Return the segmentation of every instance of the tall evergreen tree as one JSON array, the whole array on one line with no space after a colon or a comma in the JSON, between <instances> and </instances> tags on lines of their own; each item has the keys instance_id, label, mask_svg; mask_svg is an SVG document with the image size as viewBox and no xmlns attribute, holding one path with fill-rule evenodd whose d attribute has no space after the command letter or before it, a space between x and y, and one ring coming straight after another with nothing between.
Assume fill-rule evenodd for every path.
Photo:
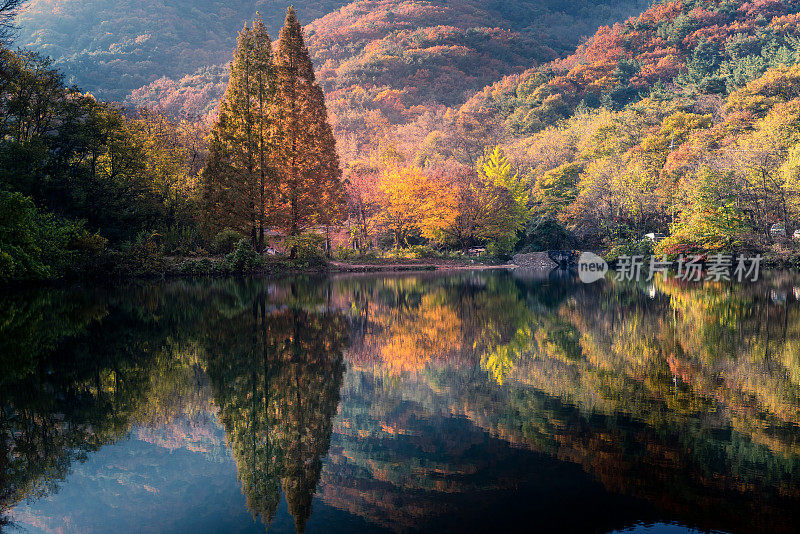
<instances>
[{"instance_id":1,"label":"tall evergreen tree","mask_svg":"<svg viewBox=\"0 0 800 534\"><path fill-rule=\"evenodd\" d=\"M205 173L205 193L209 226L213 230L228 226L250 235L254 246L263 251L264 231L272 215L276 213L276 151L279 126L275 112L276 74L272 56L272 42L260 17L249 28L246 24L240 33L230 70L230 80L220 107L219 118L212 131L209 160Z\"/></svg>"},{"instance_id":2,"label":"tall evergreen tree","mask_svg":"<svg viewBox=\"0 0 800 534\"><path fill-rule=\"evenodd\" d=\"M282 125L280 182L279 186L283 202L282 225L290 235L296 235L313 224L330 224L339 212L343 198L341 182L341 172L333 134L328 120L323 91L316 82L312 63L304 39L302 27L297 19L294 8L290 6L278 41L275 60L278 77L278 114Z\"/></svg>"}]
</instances>

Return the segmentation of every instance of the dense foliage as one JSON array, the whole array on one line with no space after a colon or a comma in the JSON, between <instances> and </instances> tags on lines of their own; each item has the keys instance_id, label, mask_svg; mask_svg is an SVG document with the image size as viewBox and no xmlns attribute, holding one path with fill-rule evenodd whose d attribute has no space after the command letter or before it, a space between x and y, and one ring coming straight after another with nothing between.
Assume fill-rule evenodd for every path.
<instances>
[{"instance_id":1,"label":"dense foliage","mask_svg":"<svg viewBox=\"0 0 800 534\"><path fill-rule=\"evenodd\" d=\"M251 248L220 250L215 236L227 227L241 229L262 252L266 224L286 229L294 237L313 224L331 224L340 215L335 206L341 202L340 169L321 89L316 85L299 23L291 10L287 28L281 35L274 65L270 54L271 42L261 21L256 43L250 42L246 28L223 112L211 136L210 159L206 127L201 123L174 120L146 108L133 113L67 86L50 60L35 53L0 48L4 76L0 81L0 203L4 206L0 223L0 280L59 278L69 271L88 270L101 274L142 274L165 271L164 255L206 255L203 245L218 253L228 252L216 269L221 272L261 269L266 266ZM207 265L185 265L187 274L208 274L213 269L207 259ZM263 77L251 77L253 66L261 61Z\"/></svg>"},{"instance_id":2,"label":"dense foliage","mask_svg":"<svg viewBox=\"0 0 800 534\"><path fill-rule=\"evenodd\" d=\"M529 197L530 218L524 223L530 232L548 225L569 245L607 250L611 256L640 248L638 243L647 232L670 235L657 251L671 254L712 251L773 251L778 258L795 248L791 241L792 232L800 226L795 168L798 148L796 63L800 62L800 41L796 21L800 7L796 2L684 1L662 2L626 22L602 28L571 56L505 79L483 90L458 109L450 109L440 121L430 119L403 142L395 135L382 138L382 154L390 153L407 167L420 166L434 172L456 163L473 167L492 143L501 143L520 176ZM553 246L530 234L517 244L526 249ZM373 174L376 164L351 165L351 173ZM776 222L786 227L786 237L769 232Z\"/></svg>"},{"instance_id":3,"label":"dense foliage","mask_svg":"<svg viewBox=\"0 0 800 534\"><path fill-rule=\"evenodd\" d=\"M784 223L790 235L800 222L794 166L799 138L795 110L798 104L797 64L800 59L800 43L795 22L800 4L789 2L684 2L662 3L623 24L602 29L570 58L501 82L470 101L464 109L488 109L501 121L509 151L531 186L536 216L561 220L585 246L611 247L635 240L648 231L672 235L659 249L668 253L720 250L786 250L769 232L774 223Z\"/></svg>"},{"instance_id":4,"label":"dense foliage","mask_svg":"<svg viewBox=\"0 0 800 534\"><path fill-rule=\"evenodd\" d=\"M18 279L50 279L62 274L65 268L75 263L82 252L93 252L105 245L105 240L98 236L90 236L80 225L64 220L60 220L52 215L40 213L30 199L17 192L10 192L0 189L0 282Z\"/></svg>"},{"instance_id":5,"label":"dense foliage","mask_svg":"<svg viewBox=\"0 0 800 534\"><path fill-rule=\"evenodd\" d=\"M271 40L261 20L242 30L232 64L230 82L221 106L220 115L212 131L209 161L204 174L204 217L214 233L225 227L234 227L251 236L253 246L263 252L266 230L281 227L289 237L296 237L311 226L336 222L342 201L341 172L332 131L328 123L324 96L316 81L301 29L293 8L289 8L273 59Z\"/></svg>"},{"instance_id":6,"label":"dense foliage","mask_svg":"<svg viewBox=\"0 0 800 534\"><path fill-rule=\"evenodd\" d=\"M0 47L0 56L5 74L0 84L0 188L15 194L3 193L4 223L2 278L51 278L61 274L66 258L82 252L100 253L109 239L113 249L125 244L153 242L154 237L192 226L197 174L202 163L203 141L198 127L187 123L177 124L161 116L145 112L127 117L117 106L97 101L93 96L65 86L60 74L47 59L30 52L15 53Z\"/></svg>"},{"instance_id":7,"label":"dense foliage","mask_svg":"<svg viewBox=\"0 0 800 534\"><path fill-rule=\"evenodd\" d=\"M275 227L293 236L347 219L340 232L350 236L342 255L413 246L415 255L476 248L501 257L516 251L569 247L600 249L610 256L653 249L641 240L648 233L668 235L656 253L771 252L777 259L797 249L791 236L800 226L797 119L800 42L796 23L800 5L795 1L677 0L659 3L625 22L602 27L570 56L547 62L572 48L557 21L546 31L539 22L558 7L564 24L579 16L589 25L584 3L557 6L528 2L515 3L515 17L502 5L462 1L450 3L360 0L295 31L301 74L287 77L285 41L271 45L265 24L259 27L261 59L239 46L230 73L214 66L178 81L163 79L131 96L136 103L157 103L174 115L215 118L201 196L196 179L204 163L200 126L171 123L154 112L127 117L117 108L65 87L47 61L27 52L19 54L20 71L39 72L38 92L61 104L55 114L90 113L71 130L32 130L36 142L8 143L7 187L33 198L38 208L72 220L86 220L86 229L116 242L137 241L143 246L164 248L152 234L178 236L200 218L207 241L228 227L250 237L256 250L264 251L264 230ZM170 124L183 157L151 140L153 123ZM342 214L337 157L343 160L347 210ZM29 112L10 88L9 117ZM634 4L599 10L596 17L617 16ZM485 83L538 63L535 67L473 93ZM208 101L227 86L218 116ZM172 249L197 247L201 242L190 234ZM787 234L770 232L778 222ZM96 124L96 133L78 132ZM66 148L52 148L67 138Z\"/></svg>"}]
</instances>

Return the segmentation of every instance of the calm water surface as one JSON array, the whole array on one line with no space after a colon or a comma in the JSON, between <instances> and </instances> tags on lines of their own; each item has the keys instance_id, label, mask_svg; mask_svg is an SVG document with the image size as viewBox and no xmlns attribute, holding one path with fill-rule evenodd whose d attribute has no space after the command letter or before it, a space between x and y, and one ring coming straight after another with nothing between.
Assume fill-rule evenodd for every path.
<instances>
[{"instance_id":1,"label":"calm water surface","mask_svg":"<svg viewBox=\"0 0 800 534\"><path fill-rule=\"evenodd\" d=\"M654 286L584 285L566 280L533 280L507 273L472 272L449 275L368 276L274 282L261 280L146 283L114 288L82 287L28 290L0 295L0 517L11 532L264 532L337 532L492 531L684 533L691 532L794 532L800 525L800 280L780 274L752 286L692 285L658 281Z\"/></svg>"}]
</instances>

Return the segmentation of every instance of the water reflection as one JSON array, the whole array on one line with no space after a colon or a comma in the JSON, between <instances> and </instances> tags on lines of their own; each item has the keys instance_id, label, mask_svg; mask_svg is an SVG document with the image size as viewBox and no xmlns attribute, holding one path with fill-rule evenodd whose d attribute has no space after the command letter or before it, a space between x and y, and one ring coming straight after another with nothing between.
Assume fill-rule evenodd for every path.
<instances>
[{"instance_id":1,"label":"water reflection","mask_svg":"<svg viewBox=\"0 0 800 534\"><path fill-rule=\"evenodd\" d=\"M272 529L315 527L329 529L461 530L535 523L546 530L598 532L661 521L733 532L792 531L800 513L800 318L795 279L779 274L756 286L688 285L659 280L651 286L579 285L566 280L536 281L493 272L454 275L369 276L287 281L211 281L146 284L105 291L87 288L41 289L0 296L0 459L0 511L23 527L64 523L83 531L99 530L123 510L144 520L151 509L135 500L89 514L70 488L80 486L73 468L110 445L133 450L136 441L200 456L223 470L234 469L247 511ZM175 505L168 520L151 518L156 529L186 528L199 485L153 491ZM204 473L168 473L161 460L125 468L152 489L152 469L173 480ZM93 491L118 496L100 475Z\"/></svg>"},{"instance_id":2,"label":"water reflection","mask_svg":"<svg viewBox=\"0 0 800 534\"><path fill-rule=\"evenodd\" d=\"M339 401L339 390L344 370L343 353L348 332L345 317L339 312L326 310L311 312L299 307L300 303L315 305L314 299L298 297L297 285L293 285L282 308L275 308L275 303L263 289L252 294L252 309L220 318L204 339L208 362L208 371L214 400L238 469L238 475L250 512L268 524L273 520L279 504L282 488L298 532L302 532L311 512L312 499L319 481L323 458L327 453L331 438L332 424Z\"/></svg>"}]
</instances>

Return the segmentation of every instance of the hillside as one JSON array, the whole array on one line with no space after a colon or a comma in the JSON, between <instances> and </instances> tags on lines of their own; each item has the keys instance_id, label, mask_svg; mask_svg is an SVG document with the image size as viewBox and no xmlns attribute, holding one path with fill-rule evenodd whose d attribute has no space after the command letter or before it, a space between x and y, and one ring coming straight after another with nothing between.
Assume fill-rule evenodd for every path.
<instances>
[{"instance_id":1,"label":"hillside","mask_svg":"<svg viewBox=\"0 0 800 534\"><path fill-rule=\"evenodd\" d=\"M275 36L284 17L286 3L269 0L220 2L213 0L190 2L183 0L150 0L135 3L128 0L30 0L19 20L21 31L16 44L50 55L67 74L69 81L108 99L121 100L132 91L164 77L177 80L205 67L224 64L229 61L238 30L259 11L270 33ZM312 26L320 41L334 37L337 45L322 53L328 58L335 56L343 61L361 53L370 42L383 40L386 44L411 26L421 28L451 25L461 31L480 27L467 40L473 42L458 45L489 51L511 47L510 67L532 66L538 60L550 58L548 47L560 53L574 49L580 36L591 33L599 24L619 19L634 11L630 6L642 4L641 0L627 0L618 7L616 2L566 2L554 0L521 1L512 11L504 2L435 2L361 1L335 12L347 2L334 0L315 2L301 0L294 3L300 19L307 22L324 17ZM477 76L482 80L491 79L493 72L490 68ZM510 28L528 34L525 38L507 33ZM480 43L496 39L502 41L493 48ZM542 50L529 58L531 46ZM514 70L502 68L498 72L504 74ZM518 44L504 42L513 37Z\"/></svg>"},{"instance_id":2,"label":"hillside","mask_svg":"<svg viewBox=\"0 0 800 534\"><path fill-rule=\"evenodd\" d=\"M662 232L671 236L655 252L678 253L729 250L771 250L779 256L787 254L786 245L773 241L768 230L774 223L797 220L799 131L797 117L800 51L800 2L687 0L658 4L624 23L602 28L570 57L507 78L483 90L459 110L462 115L481 113L495 121L510 155L531 186L535 220L555 218L584 246L602 247L614 254L641 252L636 244L644 232ZM442 149L436 158L449 155Z\"/></svg>"},{"instance_id":3,"label":"hillside","mask_svg":"<svg viewBox=\"0 0 800 534\"><path fill-rule=\"evenodd\" d=\"M518 174L507 169L514 181L515 228L504 246L522 249L580 247L606 251L610 259L632 253L651 254L652 247L641 245L641 236L652 231L671 236L656 249L657 254L746 250L786 258L793 242L775 242L769 228L780 222L787 226L787 236L800 227L800 133L796 120L797 64L800 60L800 0L675 0L657 3L627 21L601 27L580 45L579 33L642 6L636 0L611 7L611 2L558 2L547 0L524 0L508 3L467 0L356 0L307 25L306 39L327 104L353 206L358 204L362 242L388 237L388 213L395 208L416 216L403 236L443 245L444 237L424 226L419 210L390 204L389 190L406 187L401 196L419 200L421 192L440 191L427 200L437 209L446 209L453 178L470 173L489 150L501 144ZM124 80L113 88L131 106L155 106L170 115L209 119L226 84L228 51L219 51L224 22L248 18L214 4L197 16L200 21L214 9L225 15L218 21L172 31L176 17L164 17L159 34L120 29L119 16L90 29L92 34L111 29L142 48L128 60L124 47L106 45L103 80ZM55 53L70 75L80 82L80 64ZM485 245L490 238L472 236L462 240ZM43 29L38 47L46 50ZM498 165L506 160L496 151Z\"/></svg>"},{"instance_id":4,"label":"hillside","mask_svg":"<svg viewBox=\"0 0 800 534\"><path fill-rule=\"evenodd\" d=\"M235 0L224 2L216 0L148 0L136 2L129 0L29 0L18 21L21 28L17 44L53 57L56 65L66 73L68 81L105 99L121 101L132 91L162 77L179 78L206 66L222 64L230 60L237 34L246 20L251 20L259 10L270 33L276 36L285 16L286 2L274 0ZM294 3L301 20L313 20L345 4L343 0L299 0Z\"/></svg>"},{"instance_id":5,"label":"hillside","mask_svg":"<svg viewBox=\"0 0 800 534\"><path fill-rule=\"evenodd\" d=\"M561 0L523 0L515 3L466 0L447 1L359 0L338 9L344 2L300 2L296 7L301 20L312 23L307 27L308 43L334 115L339 140L356 131L363 139L358 145L375 142L379 129L408 122L432 109L461 104L473 93L505 76L549 61L575 49L583 35L590 35L599 25L623 19L647 4L642 0L565 2ZM100 0L81 4L72 0L33 0L20 21L23 29L19 43L52 56L72 81L106 99L125 100L132 105L158 105L171 114L194 117L208 117L225 87L224 67L229 60L238 29L259 10L274 37L285 7L272 1L220 3L212 1L185 6L178 0L132 6ZM361 132L365 121L373 123L372 133Z\"/></svg>"},{"instance_id":6,"label":"hillside","mask_svg":"<svg viewBox=\"0 0 800 534\"><path fill-rule=\"evenodd\" d=\"M401 90L413 101L452 104L459 102L465 89L496 77L500 73L518 70L521 66L541 63L573 50L582 36L590 34L601 22L621 19L642 3L628 2L613 8L606 2L560 2L537 0L523 0L512 3L463 0L452 2L389 0L359 0L310 24L307 29L310 46L314 52L314 59L328 91L340 90L356 84L368 89L390 86Z\"/></svg>"},{"instance_id":7,"label":"hillside","mask_svg":"<svg viewBox=\"0 0 800 534\"><path fill-rule=\"evenodd\" d=\"M592 108L602 105L612 109L618 109L647 95L654 86L666 85L671 90L691 96L727 94L765 73L771 67L798 62L798 26L800 6L799 1L759 0L749 2L738 0L683 0L660 3L623 23L601 28L573 54L562 60L509 77L485 89L470 102L470 107L491 107L500 113L513 133L524 135L537 131L571 114L579 104Z\"/></svg>"}]
</instances>

